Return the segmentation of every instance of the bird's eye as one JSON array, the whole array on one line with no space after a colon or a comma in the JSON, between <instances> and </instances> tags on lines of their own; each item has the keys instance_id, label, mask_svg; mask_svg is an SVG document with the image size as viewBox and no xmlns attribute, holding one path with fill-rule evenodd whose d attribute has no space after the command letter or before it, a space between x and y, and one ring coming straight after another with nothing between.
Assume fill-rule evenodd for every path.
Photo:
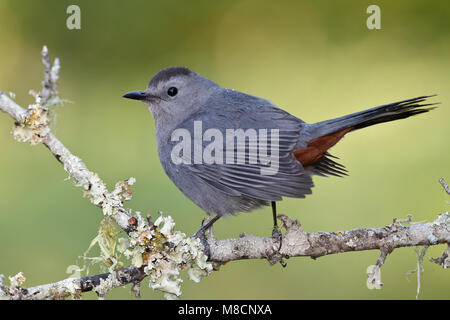
<instances>
[{"instance_id":1,"label":"bird's eye","mask_svg":"<svg viewBox=\"0 0 450 320\"><path fill-rule=\"evenodd\" d=\"M170 87L167 92L169 96L173 97L174 96L178 93L178 89L175 87Z\"/></svg>"}]
</instances>

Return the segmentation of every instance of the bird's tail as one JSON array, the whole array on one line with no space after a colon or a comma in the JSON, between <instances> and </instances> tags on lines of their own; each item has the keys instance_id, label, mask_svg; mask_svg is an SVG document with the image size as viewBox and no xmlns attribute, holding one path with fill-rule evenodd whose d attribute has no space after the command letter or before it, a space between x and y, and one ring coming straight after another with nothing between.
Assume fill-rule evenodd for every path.
<instances>
[{"instance_id":1,"label":"bird's tail","mask_svg":"<svg viewBox=\"0 0 450 320\"><path fill-rule=\"evenodd\" d=\"M439 103L422 103L428 98L435 96L434 94L429 96L422 96L410 99L392 103L376 107L337 118L316 123L311 125L310 130L312 138L313 139L321 137L344 130L347 132L356 130L380 123L387 122L410 117L418 114L428 112L436 107L428 107Z\"/></svg>"}]
</instances>

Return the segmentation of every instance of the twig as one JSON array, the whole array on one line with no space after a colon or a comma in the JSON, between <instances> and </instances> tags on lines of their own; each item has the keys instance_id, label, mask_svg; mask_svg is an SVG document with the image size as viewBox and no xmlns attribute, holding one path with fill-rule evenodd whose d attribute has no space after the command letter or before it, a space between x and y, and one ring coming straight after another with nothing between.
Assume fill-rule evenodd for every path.
<instances>
[{"instance_id":1,"label":"twig","mask_svg":"<svg viewBox=\"0 0 450 320\"><path fill-rule=\"evenodd\" d=\"M367 282L370 284L374 285L376 289L377 288L380 289L383 285L383 284L381 280L381 268L384 264L386 260L387 256L392 250L387 247L382 247L380 250L380 256L375 264L372 269L368 276Z\"/></svg>"},{"instance_id":2,"label":"twig","mask_svg":"<svg viewBox=\"0 0 450 320\"><path fill-rule=\"evenodd\" d=\"M450 246L447 246L446 250L443 253L441 257L437 258L430 258L430 261L435 263L439 265L443 268L445 269L450 268Z\"/></svg>"},{"instance_id":3,"label":"twig","mask_svg":"<svg viewBox=\"0 0 450 320\"><path fill-rule=\"evenodd\" d=\"M417 280L417 288L416 299L418 299L420 293L421 283L421 276L423 273L423 260L426 252L428 248L428 246L424 246L420 251L418 247L413 248L416 254L417 262L416 272Z\"/></svg>"},{"instance_id":4,"label":"twig","mask_svg":"<svg viewBox=\"0 0 450 320\"><path fill-rule=\"evenodd\" d=\"M439 181L442 186L444 189L446 193L450 195L450 188L449 186L444 179L445 178L440 178Z\"/></svg>"},{"instance_id":5,"label":"twig","mask_svg":"<svg viewBox=\"0 0 450 320\"><path fill-rule=\"evenodd\" d=\"M53 65L51 64L50 59L48 48L44 46L41 52L42 58L42 62L44 66L44 80L42 84L43 86L41 93L41 104L44 106L48 106L49 102L52 97L56 96L57 92L56 89L59 76L60 63L58 58L55 58Z\"/></svg>"}]
</instances>

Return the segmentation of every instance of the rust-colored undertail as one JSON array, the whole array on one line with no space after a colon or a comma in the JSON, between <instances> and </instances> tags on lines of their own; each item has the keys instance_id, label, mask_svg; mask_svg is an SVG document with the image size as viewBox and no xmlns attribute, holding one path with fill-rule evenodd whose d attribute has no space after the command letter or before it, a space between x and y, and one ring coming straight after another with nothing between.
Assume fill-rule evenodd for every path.
<instances>
[{"instance_id":1,"label":"rust-colored undertail","mask_svg":"<svg viewBox=\"0 0 450 320\"><path fill-rule=\"evenodd\" d=\"M351 126L350 128L346 128L333 133L322 136L309 141L306 148L299 149L294 151L294 155L297 160L301 163L304 168L315 163L321 160L327 155L327 151L344 137L344 135L353 129Z\"/></svg>"}]
</instances>

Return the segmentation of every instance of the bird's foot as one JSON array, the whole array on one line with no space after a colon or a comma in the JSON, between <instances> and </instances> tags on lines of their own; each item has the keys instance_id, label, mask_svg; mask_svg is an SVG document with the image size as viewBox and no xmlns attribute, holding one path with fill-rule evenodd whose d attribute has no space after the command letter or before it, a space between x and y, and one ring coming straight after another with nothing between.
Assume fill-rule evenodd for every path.
<instances>
[{"instance_id":1,"label":"bird's foot","mask_svg":"<svg viewBox=\"0 0 450 320\"><path fill-rule=\"evenodd\" d=\"M280 251L282 246L282 234L278 226L274 226L272 232L272 237L274 240L279 242L279 246L277 251Z\"/></svg>"},{"instance_id":2,"label":"bird's foot","mask_svg":"<svg viewBox=\"0 0 450 320\"><path fill-rule=\"evenodd\" d=\"M207 225L205 229L204 221L205 223L205 219L202 219L201 227L200 228L191 238L195 238L199 239L203 247L204 254L207 255L209 261L210 257L210 247L208 242L206 238Z\"/></svg>"},{"instance_id":3,"label":"bird's foot","mask_svg":"<svg viewBox=\"0 0 450 320\"><path fill-rule=\"evenodd\" d=\"M272 207L273 223L272 237L274 240L279 242L279 247L277 251L279 252L281 248L282 244L282 234L277 224L277 215L276 202L272 200L271 205Z\"/></svg>"}]
</instances>

